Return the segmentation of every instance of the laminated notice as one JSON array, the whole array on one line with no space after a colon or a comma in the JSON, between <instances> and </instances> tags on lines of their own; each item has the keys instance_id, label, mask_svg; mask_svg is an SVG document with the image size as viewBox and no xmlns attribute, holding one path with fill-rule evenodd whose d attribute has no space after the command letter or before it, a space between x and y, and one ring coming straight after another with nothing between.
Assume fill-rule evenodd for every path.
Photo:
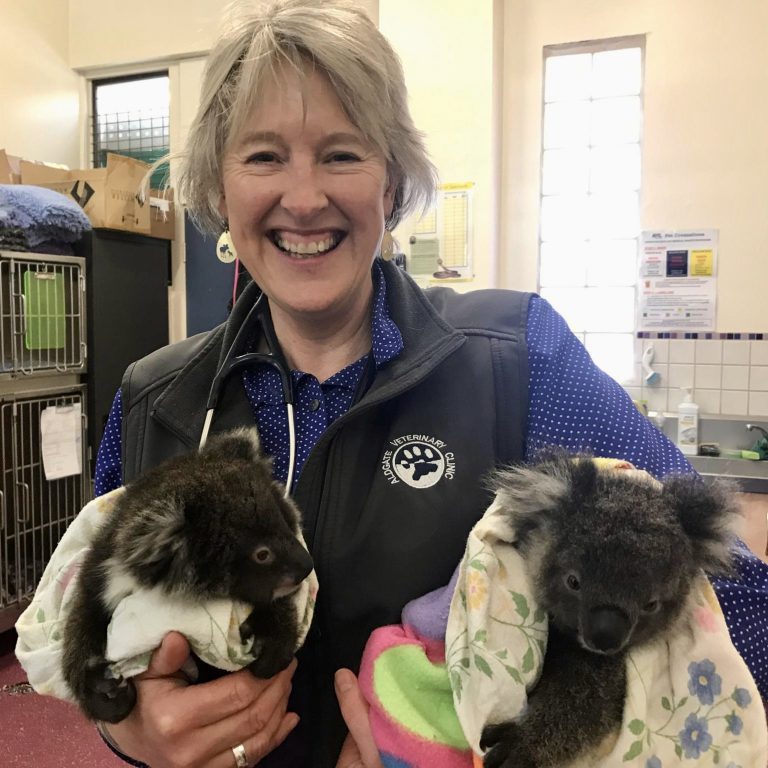
<instances>
[{"instance_id":1,"label":"laminated notice","mask_svg":"<svg viewBox=\"0 0 768 768\"><path fill-rule=\"evenodd\" d=\"M70 405L48 407L42 411L40 421L42 462L45 478L49 481L73 475L79 475L82 471L82 428L81 405L79 402Z\"/></svg>"}]
</instances>

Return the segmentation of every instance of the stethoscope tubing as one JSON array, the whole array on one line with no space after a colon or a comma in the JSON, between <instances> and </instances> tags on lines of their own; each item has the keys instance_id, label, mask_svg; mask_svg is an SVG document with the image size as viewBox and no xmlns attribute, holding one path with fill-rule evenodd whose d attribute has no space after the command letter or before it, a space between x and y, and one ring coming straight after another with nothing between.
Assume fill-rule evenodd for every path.
<instances>
[{"instance_id":1,"label":"stethoscope tubing","mask_svg":"<svg viewBox=\"0 0 768 768\"><path fill-rule=\"evenodd\" d=\"M228 377L239 368L253 362L265 363L276 369L280 376L284 404L286 408L289 438L289 454L288 469L284 492L286 499L290 494L294 479L296 459L296 441L295 418L291 373L281 353L270 319L265 320L263 313L267 304L266 296L262 293L248 312L212 381L206 408L206 413L199 443L198 451L206 444L217 405L219 396ZM248 338L251 324L256 322L260 324L268 349L268 353L249 353L238 355L237 350L242 340Z\"/></svg>"},{"instance_id":2,"label":"stethoscope tubing","mask_svg":"<svg viewBox=\"0 0 768 768\"><path fill-rule=\"evenodd\" d=\"M288 498L292 487L295 470L296 451L295 416L293 403L285 403L287 415L289 438L289 459L287 476L284 493L284 497Z\"/></svg>"}]
</instances>

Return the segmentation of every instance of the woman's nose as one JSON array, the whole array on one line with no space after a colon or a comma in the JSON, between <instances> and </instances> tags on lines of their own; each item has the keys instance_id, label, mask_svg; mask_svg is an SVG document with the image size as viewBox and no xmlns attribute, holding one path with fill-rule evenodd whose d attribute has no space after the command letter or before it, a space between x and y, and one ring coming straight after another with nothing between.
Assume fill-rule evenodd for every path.
<instances>
[{"instance_id":1,"label":"woman's nose","mask_svg":"<svg viewBox=\"0 0 768 768\"><path fill-rule=\"evenodd\" d=\"M281 206L297 220L310 220L328 206L328 199L323 189L319 175L314 169L295 169L287 175L286 185L281 197Z\"/></svg>"}]
</instances>

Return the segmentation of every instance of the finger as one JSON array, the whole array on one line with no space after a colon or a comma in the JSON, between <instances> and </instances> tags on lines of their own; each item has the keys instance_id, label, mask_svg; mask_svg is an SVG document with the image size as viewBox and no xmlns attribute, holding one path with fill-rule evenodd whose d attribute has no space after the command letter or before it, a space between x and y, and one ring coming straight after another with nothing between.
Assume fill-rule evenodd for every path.
<instances>
[{"instance_id":1,"label":"finger","mask_svg":"<svg viewBox=\"0 0 768 768\"><path fill-rule=\"evenodd\" d=\"M239 734L254 732L247 725L249 719L263 724L268 719L275 702L287 694L296 665L295 659L289 666L269 680L258 680L246 669L225 675L217 680L190 686L184 689L185 715L183 722L176 723L179 728L203 728L212 727L219 723L225 723L234 715L247 712L260 698L266 691L270 692L266 699L258 708L256 712L241 719ZM223 733L228 737L233 735L230 725ZM147 680L144 685L151 681Z\"/></svg>"},{"instance_id":2,"label":"finger","mask_svg":"<svg viewBox=\"0 0 768 768\"><path fill-rule=\"evenodd\" d=\"M194 729L199 742L209 745L210 754L216 754L263 730L276 711L285 712L291 687L291 679L296 666L295 659L288 668L269 680L259 680L246 670L230 674L221 679L189 688L185 692L192 707L184 726Z\"/></svg>"},{"instance_id":3,"label":"finger","mask_svg":"<svg viewBox=\"0 0 768 768\"><path fill-rule=\"evenodd\" d=\"M235 715L241 715L240 723L243 728L240 733L254 732L263 727L275 708L283 699L287 700L287 696L291 689L293 675L296 669L297 663L294 658L290 665L272 678L265 680L256 678L247 670L242 670L219 680L196 687L203 690L207 697L210 693L209 704L215 714L216 720L210 720L212 724L230 720Z\"/></svg>"},{"instance_id":4,"label":"finger","mask_svg":"<svg viewBox=\"0 0 768 768\"><path fill-rule=\"evenodd\" d=\"M362 761L361 765L367 768L381 768L380 756L373 737L368 713L369 707L360 689L356 676L349 669L341 669L336 672L335 679L335 685L337 697L342 714L350 734L356 746Z\"/></svg>"},{"instance_id":5,"label":"finger","mask_svg":"<svg viewBox=\"0 0 768 768\"><path fill-rule=\"evenodd\" d=\"M290 720L287 726L281 724L286 712L295 662L269 681L256 680L249 671L244 670L209 683L188 687L171 696L185 701L182 709L167 706L163 740L179 764L204 765L208 768L235 768L232 747L258 736L249 747L248 756L261 754L271 749L270 744L280 743L296 723ZM237 705L237 711L223 718L219 707L229 706L239 700L244 706ZM149 679L142 682L143 687L155 685L161 681ZM129 743L124 734L117 733L118 744ZM172 722L167 719L172 709L175 713ZM254 686L261 695L253 693Z\"/></svg>"},{"instance_id":6,"label":"finger","mask_svg":"<svg viewBox=\"0 0 768 768\"><path fill-rule=\"evenodd\" d=\"M280 746L291 732L297 726L300 721L300 717L295 713L285 713L281 720L274 739L274 748Z\"/></svg>"},{"instance_id":7,"label":"finger","mask_svg":"<svg viewBox=\"0 0 768 768\"><path fill-rule=\"evenodd\" d=\"M185 637L177 632L169 632L163 639L162 644L153 652L147 671L136 679L147 679L172 676L180 671L190 656L190 647Z\"/></svg>"},{"instance_id":8,"label":"finger","mask_svg":"<svg viewBox=\"0 0 768 768\"><path fill-rule=\"evenodd\" d=\"M299 717L294 713L287 713L283 710L275 710L275 711L263 730L247 739L243 742L250 765L255 765L282 743L291 731L295 728L299 721Z\"/></svg>"},{"instance_id":9,"label":"finger","mask_svg":"<svg viewBox=\"0 0 768 768\"><path fill-rule=\"evenodd\" d=\"M336 768L365 768L356 743L350 734L348 734L343 744L338 760L336 764Z\"/></svg>"},{"instance_id":10,"label":"finger","mask_svg":"<svg viewBox=\"0 0 768 768\"><path fill-rule=\"evenodd\" d=\"M207 768L232 768L235 758L233 750L238 744L242 744L245 750L248 765L252 766L256 765L268 754L281 744L299 722L299 717L294 713L281 713L275 712L274 716L270 719L264 729L258 734L244 740L225 747L219 752L213 760L206 764Z\"/></svg>"}]
</instances>

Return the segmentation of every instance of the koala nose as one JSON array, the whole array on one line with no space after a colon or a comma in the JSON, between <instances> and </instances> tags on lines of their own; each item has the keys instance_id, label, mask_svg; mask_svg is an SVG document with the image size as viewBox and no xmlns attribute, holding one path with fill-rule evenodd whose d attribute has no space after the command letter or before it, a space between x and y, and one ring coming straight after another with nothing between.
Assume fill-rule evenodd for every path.
<instances>
[{"instance_id":1,"label":"koala nose","mask_svg":"<svg viewBox=\"0 0 768 768\"><path fill-rule=\"evenodd\" d=\"M272 593L272 599L284 597L293 593L298 589L300 585L311 572L314 566L312 558L305 548L297 542L291 553L290 561L285 564L280 578Z\"/></svg>"},{"instance_id":2,"label":"koala nose","mask_svg":"<svg viewBox=\"0 0 768 768\"><path fill-rule=\"evenodd\" d=\"M596 650L606 653L616 652L625 644L631 629L631 623L627 614L619 608L611 606L604 606L593 609L589 612L585 635L585 641Z\"/></svg>"},{"instance_id":3,"label":"koala nose","mask_svg":"<svg viewBox=\"0 0 768 768\"><path fill-rule=\"evenodd\" d=\"M287 579L293 581L294 584L298 584L306 578L310 573L314 566L312 558L308 551L302 545L297 545L293 560L290 567L287 575Z\"/></svg>"}]
</instances>

